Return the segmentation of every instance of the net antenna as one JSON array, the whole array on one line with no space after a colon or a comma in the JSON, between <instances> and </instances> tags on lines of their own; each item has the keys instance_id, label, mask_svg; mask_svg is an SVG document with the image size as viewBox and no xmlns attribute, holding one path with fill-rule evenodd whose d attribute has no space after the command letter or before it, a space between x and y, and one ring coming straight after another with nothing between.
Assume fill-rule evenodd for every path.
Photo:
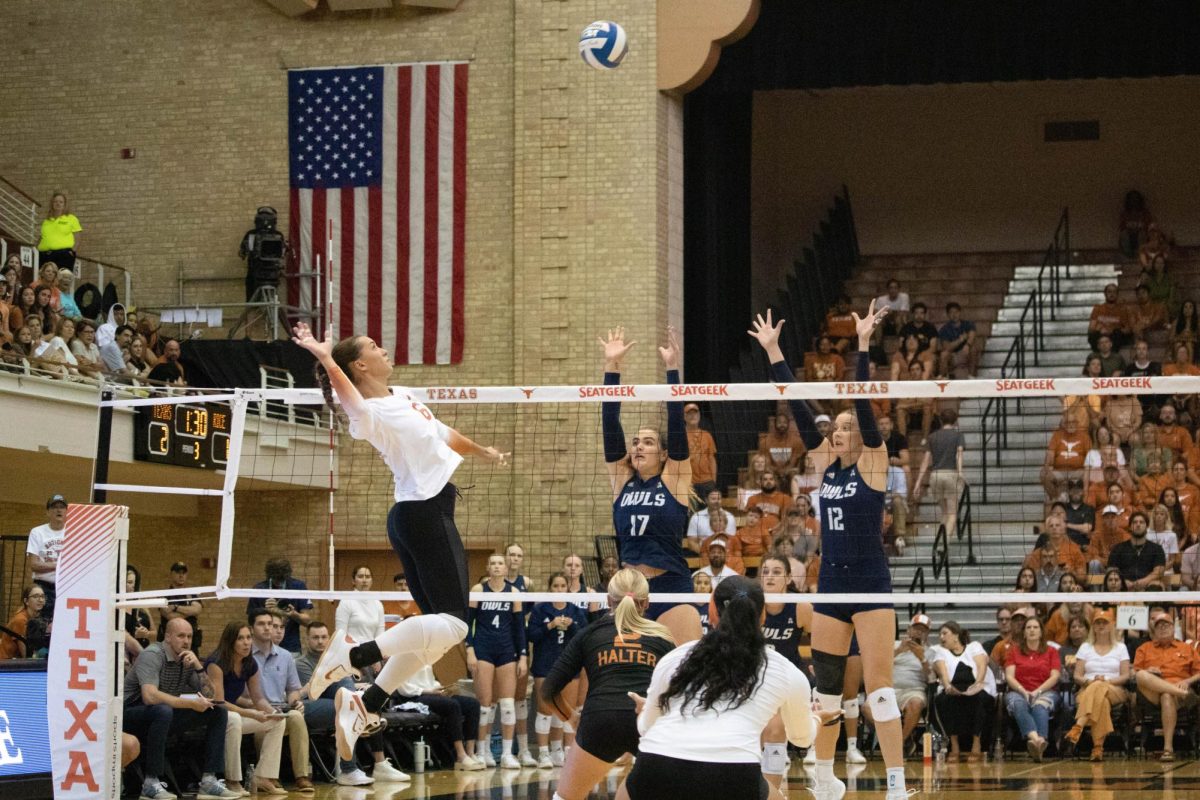
<instances>
[{"instance_id":1,"label":"net antenna","mask_svg":"<svg viewBox=\"0 0 1200 800\"><path fill-rule=\"evenodd\" d=\"M336 557L335 534L335 500L336 484L335 477L336 463L336 415L332 409L326 409L328 420L329 450L328 519L327 533L328 539L328 586L330 591L335 590L335 565ZM327 287L326 295L327 307L325 317L326 331L335 331L333 294L335 263L333 245L333 221L329 219L328 224L326 252L329 254L326 273Z\"/></svg>"}]
</instances>

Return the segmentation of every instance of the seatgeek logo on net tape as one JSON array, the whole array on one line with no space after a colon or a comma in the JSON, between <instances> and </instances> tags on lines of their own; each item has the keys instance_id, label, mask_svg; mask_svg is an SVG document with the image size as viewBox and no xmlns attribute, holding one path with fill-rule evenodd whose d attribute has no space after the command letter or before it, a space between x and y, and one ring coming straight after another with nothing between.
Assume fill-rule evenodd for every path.
<instances>
[{"instance_id":1,"label":"seatgeek logo on net tape","mask_svg":"<svg viewBox=\"0 0 1200 800\"><path fill-rule=\"evenodd\" d=\"M636 400L650 402L690 400L762 400L771 398L812 399L833 397L892 398L983 397L1047 396L1065 394L1122 394L1126 393L1185 394L1200 393L1200 377L1184 376L1092 378L1080 377L975 379L956 381L854 381L819 383L681 384L563 385L525 387L503 386L464 387L432 387L405 391L419 392L429 403L525 403L602 402L610 400ZM271 393L259 392L247 396L267 395Z\"/></svg>"}]
</instances>

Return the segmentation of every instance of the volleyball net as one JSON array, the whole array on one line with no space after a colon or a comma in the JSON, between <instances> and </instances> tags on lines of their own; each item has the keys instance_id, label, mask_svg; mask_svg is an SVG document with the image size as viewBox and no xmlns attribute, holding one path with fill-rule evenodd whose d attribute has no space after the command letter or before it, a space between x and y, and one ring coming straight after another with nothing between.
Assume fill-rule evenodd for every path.
<instances>
[{"instance_id":1,"label":"volleyball net","mask_svg":"<svg viewBox=\"0 0 1200 800\"><path fill-rule=\"evenodd\" d=\"M1200 554L1185 552L1196 540L1200 508L1192 435L1182 426L1141 426L1112 442L1118 410L1145 403L1146 419L1167 401L1200 393L1197 377L1069 378L839 383L399 388L430 408L439 419L481 444L512 452L511 466L499 467L468 457L452 479L462 492L456 511L473 581L484 578L488 556L521 544L530 602L565 598L548 592L548 578L577 557L584 584L596 588L622 557L612 521L613 493L602 447L601 402L620 401L626 441L645 428L666 432L666 402L697 403L702 434L692 433L693 442L715 442L715 475L701 462L694 469L719 494L691 497L690 535L680 545L691 571L758 573L770 553L785 554L797 589L814 591L821 549L820 476L805 457L786 400L803 400L831 417L865 397L896 433L881 535L889 560L898 617L927 611L937 624L951 616L990 628L997 607L1019 604L1160 604L1181 608L1200 600L1191 581L1200 567ZM370 445L352 439L315 389L237 389L158 398L116 397L105 404L132 418L138 443L174 463L159 486L108 484L115 502L126 502L131 492L194 497L198 514L178 525L140 524L136 511L130 519L129 561L139 564L170 561L172 551L213 553L211 578L176 591L151 584L118 595L121 603L152 605L169 596L198 593L232 601L264 596L265 563L283 557L306 590L271 584L270 597L335 602L353 590L352 568L372 566L372 596L385 600L409 599L391 582L400 565L387 544L386 518L393 501L393 474ZM1124 587L1103 573L1129 553L1112 551L1130 538L1139 512L1145 513L1150 540L1164 549L1154 580ZM924 470L952 425L962 433L963 469ZM185 470L166 448L180 448L208 470ZM656 596L655 600L702 603L702 578L695 594ZM871 595L836 595L821 601L877 601ZM1149 565L1139 548L1127 578ZM568 599L604 601L601 593Z\"/></svg>"}]
</instances>

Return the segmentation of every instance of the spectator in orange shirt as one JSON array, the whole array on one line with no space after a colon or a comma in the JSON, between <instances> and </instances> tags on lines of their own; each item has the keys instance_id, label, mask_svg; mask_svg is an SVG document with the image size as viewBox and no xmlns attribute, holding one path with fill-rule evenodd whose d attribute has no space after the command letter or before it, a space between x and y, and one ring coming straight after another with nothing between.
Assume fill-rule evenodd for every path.
<instances>
[{"instance_id":1,"label":"spectator in orange shirt","mask_svg":"<svg viewBox=\"0 0 1200 800\"><path fill-rule=\"evenodd\" d=\"M1191 438L1187 430L1177 424L1177 409L1173 403L1169 402L1163 405L1159 413L1159 424L1157 430L1157 442L1160 447L1169 447L1175 455L1185 460L1192 447Z\"/></svg>"},{"instance_id":2,"label":"spectator in orange shirt","mask_svg":"<svg viewBox=\"0 0 1200 800\"><path fill-rule=\"evenodd\" d=\"M757 508L761 509L766 527L771 529L778 525L783 516L791 505L792 501L791 497L779 489L778 477L775 471L768 469L761 474L759 485L761 492L751 496L747 502L747 510Z\"/></svg>"},{"instance_id":3,"label":"spectator in orange shirt","mask_svg":"<svg viewBox=\"0 0 1200 800\"><path fill-rule=\"evenodd\" d=\"M857 332L853 315L850 310L851 298L847 295L843 294L838 297L834 310L827 312L824 327L824 333L830 337L834 350L838 353L844 353L851 342L857 338Z\"/></svg>"},{"instance_id":4,"label":"spectator in orange shirt","mask_svg":"<svg viewBox=\"0 0 1200 800\"><path fill-rule=\"evenodd\" d=\"M747 510L747 522L730 537L727 548L727 557L730 564L742 574L747 574L753 577L757 572L757 568L746 567L746 559L750 557L760 558L771 550L772 542L771 528L765 524L762 510L758 507L753 507ZM737 569L740 563L741 569Z\"/></svg>"},{"instance_id":5,"label":"spectator in orange shirt","mask_svg":"<svg viewBox=\"0 0 1200 800\"><path fill-rule=\"evenodd\" d=\"M389 600L383 602L384 611L386 615L393 615L398 616L402 619L412 616L420 615L421 613L415 601ZM393 579L395 591L408 593L409 589L405 573L396 573Z\"/></svg>"},{"instance_id":6,"label":"spectator in orange shirt","mask_svg":"<svg viewBox=\"0 0 1200 800\"><path fill-rule=\"evenodd\" d=\"M1102 478L1097 481L1087 480L1086 503L1094 509L1099 509L1108 503L1108 486L1114 483L1119 484L1128 496L1132 496L1136 491L1137 486L1127 470L1123 470L1114 465L1110 464L1103 468Z\"/></svg>"},{"instance_id":7,"label":"spectator in orange shirt","mask_svg":"<svg viewBox=\"0 0 1200 800\"><path fill-rule=\"evenodd\" d=\"M1061 426L1052 436L1047 448L1045 460L1041 472L1041 481L1049 501L1065 499L1066 482L1074 477L1082 479L1085 458L1090 446L1090 439L1086 431L1081 431L1075 416L1068 414L1064 414Z\"/></svg>"},{"instance_id":8,"label":"spectator in orange shirt","mask_svg":"<svg viewBox=\"0 0 1200 800\"><path fill-rule=\"evenodd\" d=\"M1056 514L1047 517L1043 524L1045 543L1052 544L1056 560L1054 564L1061 567L1066 571L1080 578L1088 573L1088 564L1082 550L1066 535L1066 521L1064 516ZM1043 547L1030 552L1022 565L1031 568L1037 573L1047 555ZM1058 587L1052 586L1044 591L1055 591Z\"/></svg>"},{"instance_id":9,"label":"spectator in orange shirt","mask_svg":"<svg viewBox=\"0 0 1200 800\"><path fill-rule=\"evenodd\" d=\"M1158 612L1152 616L1151 629L1153 639L1138 648L1134 658L1134 665L1139 703L1161 708L1164 743L1164 751L1160 760L1169 762L1174 760L1173 739L1179 710L1191 708L1199 699L1191 688L1200 678L1200 654L1186 644L1175 639L1173 618L1165 612Z\"/></svg>"},{"instance_id":10,"label":"spectator in orange shirt","mask_svg":"<svg viewBox=\"0 0 1200 800\"><path fill-rule=\"evenodd\" d=\"M1101 510L1088 552L1089 562L1089 571L1094 573L1103 570L1113 547L1129 538L1129 518L1132 511L1124 506L1124 492L1120 485L1113 483L1108 488L1108 503Z\"/></svg>"},{"instance_id":11,"label":"spectator in orange shirt","mask_svg":"<svg viewBox=\"0 0 1200 800\"><path fill-rule=\"evenodd\" d=\"M1151 451L1147 457L1147 472L1139 478L1135 501L1140 506L1147 509L1151 508L1157 501L1163 490L1172 484L1171 476L1164 472L1161 456L1157 451Z\"/></svg>"},{"instance_id":12,"label":"spectator in orange shirt","mask_svg":"<svg viewBox=\"0 0 1200 800\"><path fill-rule=\"evenodd\" d=\"M684 418L689 447L689 458L692 474L692 486L698 497L704 497L712 490L716 488L716 456L717 449L712 435L700 427L700 409L696 403L687 403L684 407Z\"/></svg>"},{"instance_id":13,"label":"spectator in orange shirt","mask_svg":"<svg viewBox=\"0 0 1200 800\"><path fill-rule=\"evenodd\" d=\"M1108 429L1115 438L1115 444L1120 445L1128 442L1130 437L1140 426L1142 422L1143 412L1142 406L1136 395L1107 395L1102 398L1102 416Z\"/></svg>"},{"instance_id":14,"label":"spectator in orange shirt","mask_svg":"<svg viewBox=\"0 0 1200 800\"><path fill-rule=\"evenodd\" d=\"M1136 301L1128 310L1126 314L1130 329L1135 338L1142 338L1149 332L1166 328L1166 310L1162 304L1151 300L1149 287L1144 284L1139 284L1136 290Z\"/></svg>"},{"instance_id":15,"label":"spectator in orange shirt","mask_svg":"<svg viewBox=\"0 0 1200 800\"><path fill-rule=\"evenodd\" d=\"M790 482L791 476L797 472L806 450L798 431L792 426L790 418L787 413L776 413L770 431L759 436L759 452L767 456L769 466L781 475L783 481Z\"/></svg>"},{"instance_id":16,"label":"spectator in orange shirt","mask_svg":"<svg viewBox=\"0 0 1200 800\"><path fill-rule=\"evenodd\" d=\"M806 355L803 373L806 382L836 382L845 380L846 365L843 357L835 351L832 339L827 335L820 335L816 341L817 352ZM831 399L821 401L809 400L810 404L817 413L832 413L838 410L839 403Z\"/></svg>"},{"instance_id":17,"label":"spectator in orange shirt","mask_svg":"<svg viewBox=\"0 0 1200 800\"><path fill-rule=\"evenodd\" d=\"M1200 495L1196 476L1190 473L1186 462L1178 458L1171 466L1169 487L1175 490L1180 505L1185 516L1190 515L1199 507L1197 501Z\"/></svg>"},{"instance_id":18,"label":"spectator in orange shirt","mask_svg":"<svg viewBox=\"0 0 1200 800\"><path fill-rule=\"evenodd\" d=\"M1131 342L1125 310L1118 302L1118 288L1116 284L1108 284L1104 289L1105 302L1094 306L1092 310L1089 323L1088 342L1093 350L1097 349L1099 336L1103 334L1110 336L1115 348L1119 350Z\"/></svg>"},{"instance_id":19,"label":"spectator in orange shirt","mask_svg":"<svg viewBox=\"0 0 1200 800\"><path fill-rule=\"evenodd\" d=\"M817 340L817 352L806 358L804 369L805 380L809 382L835 382L844 380L846 368L844 358L834 351L832 339L827 335L820 335Z\"/></svg>"}]
</instances>

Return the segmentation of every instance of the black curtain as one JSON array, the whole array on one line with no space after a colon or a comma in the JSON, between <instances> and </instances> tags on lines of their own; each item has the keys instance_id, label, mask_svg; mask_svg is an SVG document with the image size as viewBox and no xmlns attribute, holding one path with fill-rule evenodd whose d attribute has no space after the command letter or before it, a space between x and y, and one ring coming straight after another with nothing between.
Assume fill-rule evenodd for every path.
<instances>
[{"instance_id":1,"label":"black curtain","mask_svg":"<svg viewBox=\"0 0 1200 800\"><path fill-rule=\"evenodd\" d=\"M294 376L296 388L315 388L316 383L313 371L315 360L311 354L289 341L213 340L190 340L182 342L181 357L189 386L223 388L257 388L261 386L260 365L286 369Z\"/></svg>"}]
</instances>

